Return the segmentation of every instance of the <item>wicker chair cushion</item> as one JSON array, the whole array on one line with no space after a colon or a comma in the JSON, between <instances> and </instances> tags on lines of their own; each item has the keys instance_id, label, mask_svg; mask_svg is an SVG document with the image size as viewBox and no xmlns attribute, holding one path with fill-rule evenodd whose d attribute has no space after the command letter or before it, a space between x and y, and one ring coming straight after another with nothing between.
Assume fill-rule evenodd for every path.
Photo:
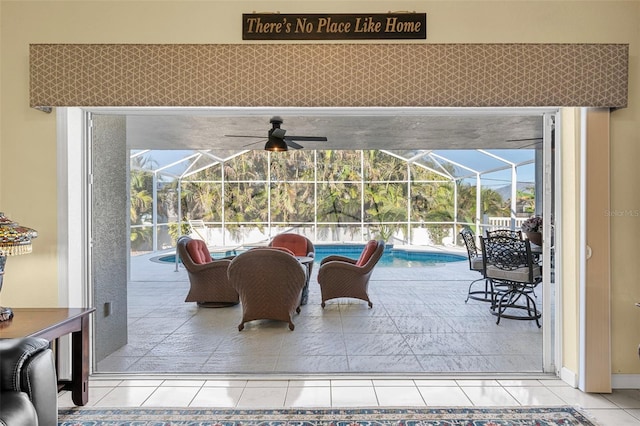
<instances>
[{"instance_id":1,"label":"wicker chair cushion","mask_svg":"<svg viewBox=\"0 0 640 426\"><path fill-rule=\"evenodd\" d=\"M281 234L274 237L271 246L274 247L283 247L287 248L292 251L295 256L307 256L307 240L305 237L295 234Z\"/></svg>"},{"instance_id":2,"label":"wicker chair cushion","mask_svg":"<svg viewBox=\"0 0 640 426\"><path fill-rule=\"evenodd\" d=\"M366 264L369 260L375 251L378 245L378 241L372 240L367 243L362 252L360 257L356 263L356 266L362 266Z\"/></svg>"},{"instance_id":3,"label":"wicker chair cushion","mask_svg":"<svg viewBox=\"0 0 640 426\"><path fill-rule=\"evenodd\" d=\"M297 256L296 255L293 251L288 248L284 247L272 246L273 247L268 247L268 248L276 250L282 251L289 254L293 256Z\"/></svg>"},{"instance_id":4,"label":"wicker chair cushion","mask_svg":"<svg viewBox=\"0 0 640 426\"><path fill-rule=\"evenodd\" d=\"M188 252L194 263L199 264L203 264L213 262L209 251L206 245L203 240L192 239L187 243L186 247Z\"/></svg>"}]
</instances>

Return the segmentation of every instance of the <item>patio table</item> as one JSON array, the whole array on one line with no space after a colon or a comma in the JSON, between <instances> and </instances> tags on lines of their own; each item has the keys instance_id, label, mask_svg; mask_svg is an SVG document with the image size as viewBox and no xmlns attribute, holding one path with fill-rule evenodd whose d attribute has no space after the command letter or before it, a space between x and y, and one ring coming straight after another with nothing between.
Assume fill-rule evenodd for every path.
<instances>
[{"instance_id":1,"label":"patio table","mask_svg":"<svg viewBox=\"0 0 640 426\"><path fill-rule=\"evenodd\" d=\"M310 279L310 275L309 271L308 264L313 263L314 258L309 256L296 256L296 258L305 268L307 272L306 275L305 285L303 288L301 299L301 305L306 305L308 302L309 283Z\"/></svg>"}]
</instances>

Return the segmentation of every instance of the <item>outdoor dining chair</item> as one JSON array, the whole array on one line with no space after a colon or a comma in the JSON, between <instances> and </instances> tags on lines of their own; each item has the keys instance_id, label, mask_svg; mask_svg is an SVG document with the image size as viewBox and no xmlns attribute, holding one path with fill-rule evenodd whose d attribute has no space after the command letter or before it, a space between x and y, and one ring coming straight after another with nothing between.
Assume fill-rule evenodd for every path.
<instances>
[{"instance_id":1,"label":"outdoor dining chair","mask_svg":"<svg viewBox=\"0 0 640 426\"><path fill-rule=\"evenodd\" d=\"M492 237L503 236L521 239L523 239L521 230L501 229L495 229L493 230L487 230L486 232L486 236L488 237Z\"/></svg>"},{"instance_id":2,"label":"outdoor dining chair","mask_svg":"<svg viewBox=\"0 0 640 426\"><path fill-rule=\"evenodd\" d=\"M541 267L535 262L532 254L529 240L503 236L482 238L485 275L495 286L500 285L500 290L495 292L491 311L497 318L497 325L504 318L519 320L534 320L539 328L540 324L541 313L537 308L535 299L532 295L535 288L542 280Z\"/></svg>"},{"instance_id":3,"label":"outdoor dining chair","mask_svg":"<svg viewBox=\"0 0 640 426\"><path fill-rule=\"evenodd\" d=\"M484 260L481 252L477 247L474 233L470 228L466 227L461 230L460 234L465 244L467 252L469 265L469 269L480 273L482 277L472 281L469 285L467 297L465 303L470 299L486 302L493 302L493 290L491 281L486 278L484 268ZM474 289L474 285L484 280L484 289Z\"/></svg>"}]
</instances>

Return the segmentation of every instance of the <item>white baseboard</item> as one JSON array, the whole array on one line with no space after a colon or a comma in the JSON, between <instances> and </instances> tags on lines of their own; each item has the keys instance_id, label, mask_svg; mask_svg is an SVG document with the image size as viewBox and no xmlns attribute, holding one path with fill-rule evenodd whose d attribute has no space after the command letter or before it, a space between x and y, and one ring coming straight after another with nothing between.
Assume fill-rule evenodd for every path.
<instances>
[{"instance_id":1,"label":"white baseboard","mask_svg":"<svg viewBox=\"0 0 640 426\"><path fill-rule=\"evenodd\" d=\"M640 374L612 374L611 379L612 385L612 389L640 389ZM578 388L578 377L576 373L566 368L562 368L560 372L560 379L567 383L569 385L575 388Z\"/></svg>"},{"instance_id":2,"label":"white baseboard","mask_svg":"<svg viewBox=\"0 0 640 426\"><path fill-rule=\"evenodd\" d=\"M574 388L578 388L578 375L565 367L563 367L560 372L560 379L562 380Z\"/></svg>"},{"instance_id":3,"label":"white baseboard","mask_svg":"<svg viewBox=\"0 0 640 426\"><path fill-rule=\"evenodd\" d=\"M640 374L612 374L612 389L640 389Z\"/></svg>"}]
</instances>

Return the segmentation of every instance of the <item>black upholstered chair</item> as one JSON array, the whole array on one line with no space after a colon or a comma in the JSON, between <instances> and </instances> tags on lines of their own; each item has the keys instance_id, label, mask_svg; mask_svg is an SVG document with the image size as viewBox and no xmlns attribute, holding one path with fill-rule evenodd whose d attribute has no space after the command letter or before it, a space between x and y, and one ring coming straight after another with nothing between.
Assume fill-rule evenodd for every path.
<instances>
[{"instance_id":1,"label":"black upholstered chair","mask_svg":"<svg viewBox=\"0 0 640 426\"><path fill-rule=\"evenodd\" d=\"M534 320L540 328L541 313L537 308L535 300L532 296L535 288L542 280L541 267L536 263L532 254L529 240L503 236L482 238L482 243L485 275L492 283L495 290L500 285L500 290L494 291L494 301L492 305L492 313L497 316L497 324L503 318L519 320Z\"/></svg>"},{"instance_id":2,"label":"black upholstered chair","mask_svg":"<svg viewBox=\"0 0 640 426\"><path fill-rule=\"evenodd\" d=\"M0 339L0 425L57 426L58 413L57 396L58 391L54 357L47 340L39 338L28 337L19 339Z\"/></svg>"}]
</instances>

